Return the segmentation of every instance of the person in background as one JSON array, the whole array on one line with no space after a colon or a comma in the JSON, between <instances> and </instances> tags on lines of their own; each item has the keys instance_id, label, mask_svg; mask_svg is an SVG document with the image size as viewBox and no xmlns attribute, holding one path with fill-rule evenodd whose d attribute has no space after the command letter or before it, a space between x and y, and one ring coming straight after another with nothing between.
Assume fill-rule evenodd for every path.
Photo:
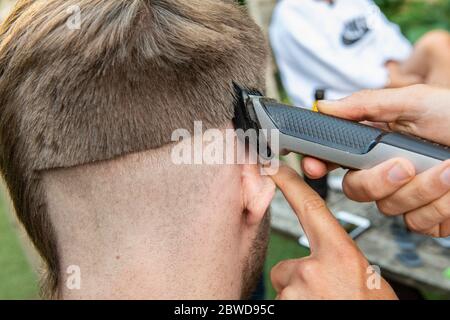
<instances>
[{"instance_id":1,"label":"person in background","mask_svg":"<svg viewBox=\"0 0 450 320\"><path fill-rule=\"evenodd\" d=\"M270 40L280 73L282 82L289 97L296 106L311 108L321 99L333 100L342 98L362 89L395 88L421 83L450 87L450 35L445 31L432 31L421 38L414 48L401 33L399 27L387 19L372 0L281 0L275 8L270 29ZM327 194L327 176L314 180L305 176L305 181L325 199ZM319 91L322 98L316 99Z\"/></svg>"},{"instance_id":2,"label":"person in background","mask_svg":"<svg viewBox=\"0 0 450 320\"><path fill-rule=\"evenodd\" d=\"M16 1L14 0L0 0L0 22L1 22L7 17L9 13L12 9Z\"/></svg>"},{"instance_id":3,"label":"person in background","mask_svg":"<svg viewBox=\"0 0 450 320\"><path fill-rule=\"evenodd\" d=\"M281 75L282 82L289 96L295 105L309 108L313 105L316 89L326 89L326 99L334 100L342 98L362 89L396 88L421 83L450 87L450 34L445 31L433 31L426 34L413 47L401 33L399 27L388 20L371 0L281 0L275 8L270 29L270 40Z\"/></svg>"}]
</instances>

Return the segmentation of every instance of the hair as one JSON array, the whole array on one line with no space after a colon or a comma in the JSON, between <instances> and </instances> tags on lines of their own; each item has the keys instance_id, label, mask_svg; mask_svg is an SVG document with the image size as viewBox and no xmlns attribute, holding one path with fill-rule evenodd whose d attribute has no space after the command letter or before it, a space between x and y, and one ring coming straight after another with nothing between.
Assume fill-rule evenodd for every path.
<instances>
[{"instance_id":1,"label":"hair","mask_svg":"<svg viewBox=\"0 0 450 320\"><path fill-rule=\"evenodd\" d=\"M46 170L78 166L157 148L170 143L172 131L178 128L192 128L194 120L202 121L204 128L225 126L232 118L234 97L233 81L252 88L263 89L266 45L261 32L241 8L230 1L217 0L21 0L0 29L0 167L9 189L17 215L46 263L48 272L43 282L42 293L54 298L58 296L59 272L57 237L47 211L46 196L41 177ZM69 28L66 23L73 13L72 6L80 9L81 29Z\"/></svg>"}]
</instances>

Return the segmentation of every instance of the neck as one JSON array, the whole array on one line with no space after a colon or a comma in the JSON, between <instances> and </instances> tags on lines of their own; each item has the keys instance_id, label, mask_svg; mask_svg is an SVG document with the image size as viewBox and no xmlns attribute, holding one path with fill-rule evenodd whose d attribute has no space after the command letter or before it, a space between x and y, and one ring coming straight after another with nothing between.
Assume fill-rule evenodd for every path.
<instances>
[{"instance_id":1,"label":"neck","mask_svg":"<svg viewBox=\"0 0 450 320\"><path fill-rule=\"evenodd\" d=\"M82 229L59 231L61 271L60 291L62 298L69 299L214 299L240 299L243 268L240 258L242 249L239 229L229 222L237 223L224 212L209 212L196 212L196 218L193 222L181 219L175 221L162 219L141 220L137 217L116 222L103 222L84 225ZM79 267L81 286L74 289L72 284L74 268L69 266ZM224 217L218 221L214 216ZM188 215L195 214L189 211Z\"/></svg>"},{"instance_id":2,"label":"neck","mask_svg":"<svg viewBox=\"0 0 450 320\"><path fill-rule=\"evenodd\" d=\"M239 191L240 181L237 167L185 167L159 164L151 157L139 158L130 160L114 162L47 173L44 180L46 188L48 210L57 235L60 274L59 293L62 298L99 298L103 299L122 298L138 299L227 298L240 298L243 263L241 259L246 247L242 240L246 233L242 231L242 210ZM219 186L218 180L234 192L224 192ZM76 286L77 275L81 281L80 286Z\"/></svg>"},{"instance_id":3,"label":"neck","mask_svg":"<svg viewBox=\"0 0 450 320\"><path fill-rule=\"evenodd\" d=\"M75 265L80 271L80 286L76 287L75 278L77 269L69 266L75 266L64 262L62 281L60 288L61 298L66 299L207 299L238 299L240 295L240 280L241 270L214 255L211 248L195 252L189 249L181 250L170 250L154 247L139 253L135 250L124 251L119 248L107 254L101 254L94 256L85 255L79 263ZM74 259L65 259L62 261L68 261ZM189 246L189 242L182 245ZM198 252L202 252L200 257Z\"/></svg>"},{"instance_id":4,"label":"neck","mask_svg":"<svg viewBox=\"0 0 450 320\"><path fill-rule=\"evenodd\" d=\"M199 239L193 229L193 236L186 235L182 238L174 234L169 234L163 239L157 233L152 236L128 237L122 235L116 244L104 251L99 245L92 251L86 243L73 242L61 251L65 253L61 260L61 281L60 288L61 298L68 299L210 299L238 299L240 295L240 287L242 270L239 263L231 254L233 250L228 250L218 240L208 241L219 234L211 235L200 235ZM78 287L76 282L78 274L80 282Z\"/></svg>"}]
</instances>

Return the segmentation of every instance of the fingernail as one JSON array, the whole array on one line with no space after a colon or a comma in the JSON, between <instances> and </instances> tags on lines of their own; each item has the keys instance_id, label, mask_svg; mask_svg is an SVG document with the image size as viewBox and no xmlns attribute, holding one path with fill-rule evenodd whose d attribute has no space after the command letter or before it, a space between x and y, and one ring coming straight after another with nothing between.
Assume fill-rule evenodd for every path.
<instances>
[{"instance_id":1,"label":"fingernail","mask_svg":"<svg viewBox=\"0 0 450 320\"><path fill-rule=\"evenodd\" d=\"M402 165L398 163L392 167L388 173L388 179L392 182L396 183L404 181L409 178L411 177L411 175L409 171Z\"/></svg>"},{"instance_id":2,"label":"fingernail","mask_svg":"<svg viewBox=\"0 0 450 320\"><path fill-rule=\"evenodd\" d=\"M449 186L450 186L450 168L448 168L443 172L442 172L440 177L442 182L446 185Z\"/></svg>"},{"instance_id":3,"label":"fingernail","mask_svg":"<svg viewBox=\"0 0 450 320\"><path fill-rule=\"evenodd\" d=\"M307 162L304 164L304 168L307 173L311 174L314 170L313 166L308 162Z\"/></svg>"}]
</instances>

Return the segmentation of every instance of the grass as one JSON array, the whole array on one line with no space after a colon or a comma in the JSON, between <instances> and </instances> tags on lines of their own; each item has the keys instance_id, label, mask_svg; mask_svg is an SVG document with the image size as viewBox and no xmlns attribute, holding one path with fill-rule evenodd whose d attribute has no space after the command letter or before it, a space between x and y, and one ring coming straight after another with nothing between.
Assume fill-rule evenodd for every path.
<instances>
[{"instance_id":1,"label":"grass","mask_svg":"<svg viewBox=\"0 0 450 320\"><path fill-rule=\"evenodd\" d=\"M21 245L15 229L9 217L1 193L0 196L0 300L9 299L32 299L38 297L38 289L37 278L34 272L33 272Z\"/></svg>"},{"instance_id":2,"label":"grass","mask_svg":"<svg viewBox=\"0 0 450 320\"><path fill-rule=\"evenodd\" d=\"M291 237L286 236L278 232L272 231L271 233L268 252L265 267L265 276L266 298L269 299L275 299L276 294L271 284L270 279L270 270L279 262L283 260L303 257L309 255L310 253L309 249L307 249L301 246Z\"/></svg>"}]
</instances>

